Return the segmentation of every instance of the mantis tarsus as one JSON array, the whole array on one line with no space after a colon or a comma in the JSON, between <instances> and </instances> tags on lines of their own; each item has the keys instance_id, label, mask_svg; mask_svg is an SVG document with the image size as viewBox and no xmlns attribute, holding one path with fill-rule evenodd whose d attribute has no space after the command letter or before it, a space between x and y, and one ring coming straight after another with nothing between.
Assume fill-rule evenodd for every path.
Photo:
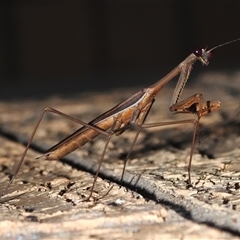
<instances>
[{"instance_id":1,"label":"mantis tarsus","mask_svg":"<svg viewBox=\"0 0 240 240\"><path fill-rule=\"evenodd\" d=\"M46 112L51 112L71 120L84 126L73 133L46 151L45 154L36 159L55 160L60 159L77 149L96 137L101 134L106 136L107 140L100 158L97 170L93 182L89 196L87 200L91 198L98 175L100 169L110 140L113 135L120 135L134 124L138 127L136 135L132 143L124 164L121 178L123 179L127 161L131 152L142 129L177 124L190 123L194 125L194 129L189 161L188 168L188 183L191 184L191 174L190 176L192 157L195 144L196 136L198 132L200 118L217 109L221 106L219 101L203 101L203 95L198 93L182 101L179 101L183 90L188 79L194 63L198 60L204 65L208 65L213 50L227 44L240 40L240 38L232 41L219 45L209 50L203 49L197 49L169 73L164 77L149 87L141 90L93 120L87 123L58 111L58 110L48 107L44 108L39 119L34 128L27 145L19 162L9 182L1 196L5 195L7 191L17 174L23 162L32 141L42 119ZM162 88L178 74L180 74L178 82L174 91L170 105L170 111L177 113L192 113L197 115L197 119L181 120L168 122L150 123L144 123L151 108L155 100L155 97Z\"/></svg>"}]
</instances>

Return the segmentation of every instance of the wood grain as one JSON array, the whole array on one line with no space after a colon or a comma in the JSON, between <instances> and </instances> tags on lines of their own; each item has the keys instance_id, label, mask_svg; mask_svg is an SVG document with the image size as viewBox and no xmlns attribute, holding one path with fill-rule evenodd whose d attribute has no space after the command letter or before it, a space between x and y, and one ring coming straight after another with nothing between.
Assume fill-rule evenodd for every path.
<instances>
[{"instance_id":1,"label":"wood grain","mask_svg":"<svg viewBox=\"0 0 240 240\"><path fill-rule=\"evenodd\" d=\"M97 201L81 202L89 193L93 178L92 174L96 169L97 163L106 139L101 136L61 161L38 161L34 159L44 150L74 131L79 126L57 116L47 115L35 137L33 145L16 179L11 186L7 195L1 198L0 237L6 239L21 238L62 239L130 239L187 238L191 239L196 238L207 239L212 238L237 239L240 235L240 169L239 165L240 127L239 117L240 113L240 95L239 72L228 74L211 72L200 77L194 85L187 86L183 98L198 92L204 93L205 100L219 100L223 103L221 109L201 119L200 144L197 144L193 158L192 171L192 181L195 188L186 189L187 165L192 134L192 126L178 126L144 130L139 139L131 155L123 182L119 181L124 159L135 133L134 129L112 139L104 161L94 194L94 198L103 198ZM24 150L24 146L43 107L50 106L85 121L90 120L140 89L117 89L111 92L92 93L66 98L54 95L51 99L0 102L0 168L0 191L4 189L16 163ZM178 118L188 118L193 116L173 115L167 111L173 88L167 86L158 96L147 122L167 121ZM110 192L104 196L112 186Z\"/></svg>"}]
</instances>

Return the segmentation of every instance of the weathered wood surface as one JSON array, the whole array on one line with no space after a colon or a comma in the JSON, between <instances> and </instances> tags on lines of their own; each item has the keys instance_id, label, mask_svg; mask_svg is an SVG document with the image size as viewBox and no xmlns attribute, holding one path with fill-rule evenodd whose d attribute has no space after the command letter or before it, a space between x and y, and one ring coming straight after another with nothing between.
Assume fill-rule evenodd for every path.
<instances>
[{"instance_id":1,"label":"weathered wood surface","mask_svg":"<svg viewBox=\"0 0 240 240\"><path fill-rule=\"evenodd\" d=\"M0 231L0 239L114 239L157 239L161 238L188 239L198 238L205 239L214 238L231 239L240 237L240 164L240 100L240 72L235 72L230 74L216 73L205 74L194 83L187 85L184 95L186 97L197 92L202 92L206 100L216 99L222 101L222 108L201 120L200 145L196 146L192 167L192 179L194 188L186 189L187 166L192 134L192 126L179 126L147 130L142 133L131 156L123 182L119 182L124 158L134 134L134 130L127 131L118 137L113 137L105 158L101 173L102 179L98 179L94 194L95 199L103 196L113 186L110 192L99 201L81 202L89 193L93 178L92 175L83 171L94 172L105 141L101 136L61 161L39 161L34 159L42 151L70 133L79 126L67 120L47 114L34 140L34 146L38 151L31 149L16 179L10 188L7 195L1 198ZM0 191L2 191L9 180L8 176L13 172L13 167L19 160L24 148L22 144L27 140L44 106L51 106L85 121L90 120L132 94L139 89L120 89L112 92L87 94L66 98L54 96L50 99L4 102L0 102L0 145ZM193 116L173 115L167 111L173 88L167 86L158 96L147 122L166 121L173 119L191 118Z\"/></svg>"}]
</instances>

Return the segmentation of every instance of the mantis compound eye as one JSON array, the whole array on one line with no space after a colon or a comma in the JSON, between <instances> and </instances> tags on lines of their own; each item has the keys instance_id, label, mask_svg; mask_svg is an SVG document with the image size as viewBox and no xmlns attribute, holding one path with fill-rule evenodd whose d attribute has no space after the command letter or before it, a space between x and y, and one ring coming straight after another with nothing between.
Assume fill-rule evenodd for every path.
<instances>
[{"instance_id":1,"label":"mantis compound eye","mask_svg":"<svg viewBox=\"0 0 240 240\"><path fill-rule=\"evenodd\" d=\"M197 57L202 57L203 51L203 49L199 48L195 48L193 51L193 52L196 56Z\"/></svg>"}]
</instances>

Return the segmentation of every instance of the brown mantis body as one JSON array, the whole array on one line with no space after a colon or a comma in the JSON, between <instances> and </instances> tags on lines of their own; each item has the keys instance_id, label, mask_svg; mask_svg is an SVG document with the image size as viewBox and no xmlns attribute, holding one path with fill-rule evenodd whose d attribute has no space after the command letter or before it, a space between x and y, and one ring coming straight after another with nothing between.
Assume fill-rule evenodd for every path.
<instances>
[{"instance_id":1,"label":"brown mantis body","mask_svg":"<svg viewBox=\"0 0 240 240\"><path fill-rule=\"evenodd\" d=\"M126 167L127 160L135 144L139 134L143 128L148 128L157 127L165 125L188 123L194 124L194 130L188 167L188 181L191 185L191 177L190 173L192 157L195 143L196 136L198 132L200 118L208 113L217 109L221 106L219 101L203 101L203 96L199 93L179 102L180 97L191 72L193 64L198 60L204 65L208 65L210 56L212 55L212 50L218 47L230 43L228 42L207 51L203 49L198 49L190 55L167 75L149 87L143 89L88 123L82 121L58 111L52 108L48 107L44 109L30 137L29 141L13 175L9 183L1 196L5 194L16 176L21 166L32 141L34 136L43 117L46 112L51 112L67 118L82 125L82 127L52 147L46 151L46 153L37 159L53 160L57 160L62 158L68 154L74 151L96 137L101 134L107 136L107 140L101 156L88 199L92 196L93 191L104 156L110 140L113 135L120 135L134 124L138 127L138 130L128 153L123 169L122 178ZM170 111L177 113L192 113L197 115L197 119L182 120L169 122L149 123L144 123L158 93L162 88L178 74L181 74L174 92L170 106Z\"/></svg>"}]
</instances>

